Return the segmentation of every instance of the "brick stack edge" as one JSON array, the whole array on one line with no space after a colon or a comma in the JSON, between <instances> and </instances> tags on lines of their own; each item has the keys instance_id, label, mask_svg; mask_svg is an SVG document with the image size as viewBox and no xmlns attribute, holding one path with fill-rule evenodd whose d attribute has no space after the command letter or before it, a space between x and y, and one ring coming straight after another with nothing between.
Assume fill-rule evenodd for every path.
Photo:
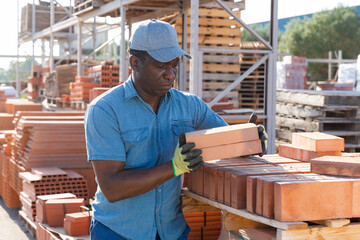
<instances>
[{"instance_id":1,"label":"brick stack edge","mask_svg":"<svg viewBox=\"0 0 360 240\"><path fill-rule=\"evenodd\" d=\"M344 149L344 139L323 133L299 133L293 135L293 143L289 146L296 153L292 155L288 152L279 152L283 156L275 155L266 155L262 157L250 156L237 157L207 161L198 171L187 175L187 183L188 189L210 199L238 209L246 209L251 212L281 221L305 221L356 217L360 217L360 200L356 197L360 195L360 177L359 169L360 154L341 154ZM337 156L325 156L330 153ZM315 156L324 156L319 158L312 158ZM206 140L212 141L210 137ZM301 153L297 152L299 148Z\"/></svg>"}]
</instances>

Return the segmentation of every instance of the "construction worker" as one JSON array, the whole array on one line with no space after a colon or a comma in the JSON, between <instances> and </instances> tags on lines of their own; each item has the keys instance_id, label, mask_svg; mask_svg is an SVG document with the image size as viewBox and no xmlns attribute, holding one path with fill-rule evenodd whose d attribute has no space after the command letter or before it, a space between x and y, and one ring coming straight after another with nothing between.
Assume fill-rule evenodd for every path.
<instances>
[{"instance_id":1,"label":"construction worker","mask_svg":"<svg viewBox=\"0 0 360 240\"><path fill-rule=\"evenodd\" d=\"M130 64L132 73L128 80L121 85L110 90L101 96L92 101L87 110L85 120L88 159L92 164L97 178L98 188L95 199L92 206L94 213L90 229L91 240L106 239L148 239L152 240L159 239L165 240L186 239L190 230L182 213L180 202L181 184L181 175L186 172L196 171L203 163L201 156L201 150L197 149L194 143L185 143L183 133L227 125L225 121L217 115L197 96L179 91L172 88L176 75L180 56L191 58L189 54L180 48L175 30L170 24L155 20L148 20L141 24L134 33L129 42Z\"/></svg>"}]
</instances>

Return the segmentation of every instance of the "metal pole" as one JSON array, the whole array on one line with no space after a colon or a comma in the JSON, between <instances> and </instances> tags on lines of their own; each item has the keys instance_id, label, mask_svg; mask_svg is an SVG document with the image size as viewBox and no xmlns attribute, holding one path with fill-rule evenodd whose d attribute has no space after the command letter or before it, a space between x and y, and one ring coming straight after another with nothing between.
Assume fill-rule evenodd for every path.
<instances>
[{"instance_id":1,"label":"metal pole","mask_svg":"<svg viewBox=\"0 0 360 240\"><path fill-rule=\"evenodd\" d=\"M84 74L83 75L82 58L82 24L80 18L77 25L78 30L77 37L78 35L77 42L77 50L78 48L77 55L77 75L79 76L83 76Z\"/></svg>"},{"instance_id":2,"label":"metal pole","mask_svg":"<svg viewBox=\"0 0 360 240\"><path fill-rule=\"evenodd\" d=\"M50 58L49 60L50 72L54 71L54 50L53 52L54 44L54 34L52 30L52 26L53 26L55 22L54 9L54 4L53 0L51 0L50 3L51 3L50 8L50 25L51 29L50 40Z\"/></svg>"},{"instance_id":3,"label":"metal pole","mask_svg":"<svg viewBox=\"0 0 360 240\"><path fill-rule=\"evenodd\" d=\"M332 53L330 50L328 53L329 64L328 62L328 79L329 81L332 77L332 66L331 62L332 58Z\"/></svg>"},{"instance_id":4,"label":"metal pole","mask_svg":"<svg viewBox=\"0 0 360 240\"><path fill-rule=\"evenodd\" d=\"M187 57L182 57L179 74L178 81L179 81L178 88L181 91L186 91L186 87L187 75L186 77L187 69ZM187 32L188 26L188 12L186 11L183 12L182 21L182 47L186 52L187 50L187 44L188 30Z\"/></svg>"},{"instance_id":5,"label":"metal pole","mask_svg":"<svg viewBox=\"0 0 360 240\"><path fill-rule=\"evenodd\" d=\"M19 74L19 46L20 48L19 39L19 6L19 0L17 2L17 35L18 33L17 40L17 49L16 72L16 89L18 93L19 97L21 93L21 86Z\"/></svg>"},{"instance_id":6,"label":"metal pole","mask_svg":"<svg viewBox=\"0 0 360 240\"><path fill-rule=\"evenodd\" d=\"M276 133L275 129L276 107L276 66L277 58L278 36L278 0L271 0L271 16L270 39L270 43L272 47L272 53L269 54L267 77L266 90L267 88L266 97L266 101L265 110L267 117L266 125L266 129L268 134L268 149L267 153L271 154L275 152L275 139Z\"/></svg>"},{"instance_id":7,"label":"metal pole","mask_svg":"<svg viewBox=\"0 0 360 240\"><path fill-rule=\"evenodd\" d=\"M36 25L35 16L35 10L36 12L35 4L35 0L33 0L32 9L32 60L31 58L32 62L31 61L32 69L35 63L34 54L35 56L35 41L34 37L35 31L35 23Z\"/></svg>"},{"instance_id":8,"label":"metal pole","mask_svg":"<svg viewBox=\"0 0 360 240\"><path fill-rule=\"evenodd\" d=\"M95 51L96 47L96 17L94 17L93 28L93 34L92 32L93 40L93 48ZM95 59L96 61L96 54L94 54L92 56L94 61Z\"/></svg>"},{"instance_id":9,"label":"metal pole","mask_svg":"<svg viewBox=\"0 0 360 240\"><path fill-rule=\"evenodd\" d=\"M126 10L123 3L123 0L122 0L120 4L121 28L120 47L120 82L125 82L128 76L128 72L126 60L126 55L125 36L125 32L126 14Z\"/></svg>"},{"instance_id":10,"label":"metal pole","mask_svg":"<svg viewBox=\"0 0 360 240\"><path fill-rule=\"evenodd\" d=\"M190 44L190 53L192 57L190 61L190 77L189 88L190 92L198 96L199 97L201 97L202 93L202 86L201 88L202 80L200 73L199 75L198 61L202 61L199 57L198 35L198 31L199 25L198 27L199 17L199 0L191 0L191 11L190 13L191 17Z\"/></svg>"}]
</instances>

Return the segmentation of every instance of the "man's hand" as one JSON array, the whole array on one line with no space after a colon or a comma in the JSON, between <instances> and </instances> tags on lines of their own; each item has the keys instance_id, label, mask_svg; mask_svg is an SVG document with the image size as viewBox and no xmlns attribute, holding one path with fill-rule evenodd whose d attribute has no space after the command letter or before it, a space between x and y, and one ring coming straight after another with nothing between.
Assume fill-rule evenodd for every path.
<instances>
[{"instance_id":1,"label":"man's hand","mask_svg":"<svg viewBox=\"0 0 360 240\"><path fill-rule=\"evenodd\" d=\"M177 146L174 153L174 157L172 159L173 172L175 177L187 172L189 173L195 171L200 168L203 164L204 163L202 158L203 157L199 155L203 152L199 149L196 149L192 151L189 151L196 146L194 142L186 143L185 134L186 133L181 133L179 137L178 145Z\"/></svg>"},{"instance_id":2,"label":"man's hand","mask_svg":"<svg viewBox=\"0 0 360 240\"><path fill-rule=\"evenodd\" d=\"M259 154L260 157L264 155L266 153L267 149L267 142L268 136L265 130L265 127L263 125L259 124L258 126L257 124L259 138L261 142L262 149L262 153Z\"/></svg>"}]
</instances>

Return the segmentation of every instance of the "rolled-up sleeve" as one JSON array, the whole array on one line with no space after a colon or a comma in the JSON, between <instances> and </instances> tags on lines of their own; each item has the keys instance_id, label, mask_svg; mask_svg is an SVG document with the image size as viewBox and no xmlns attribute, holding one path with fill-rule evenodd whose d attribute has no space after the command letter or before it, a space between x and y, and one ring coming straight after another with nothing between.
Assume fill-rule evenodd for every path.
<instances>
[{"instance_id":1,"label":"rolled-up sleeve","mask_svg":"<svg viewBox=\"0 0 360 240\"><path fill-rule=\"evenodd\" d=\"M88 108L86 113L84 122L85 126L86 143L87 151L87 156L89 161L94 160L114 160L125 161L126 159L124 144L121 138L121 135L119 129L119 124L114 114L111 113L111 111L107 111L95 105L93 105Z\"/></svg>"}]
</instances>

